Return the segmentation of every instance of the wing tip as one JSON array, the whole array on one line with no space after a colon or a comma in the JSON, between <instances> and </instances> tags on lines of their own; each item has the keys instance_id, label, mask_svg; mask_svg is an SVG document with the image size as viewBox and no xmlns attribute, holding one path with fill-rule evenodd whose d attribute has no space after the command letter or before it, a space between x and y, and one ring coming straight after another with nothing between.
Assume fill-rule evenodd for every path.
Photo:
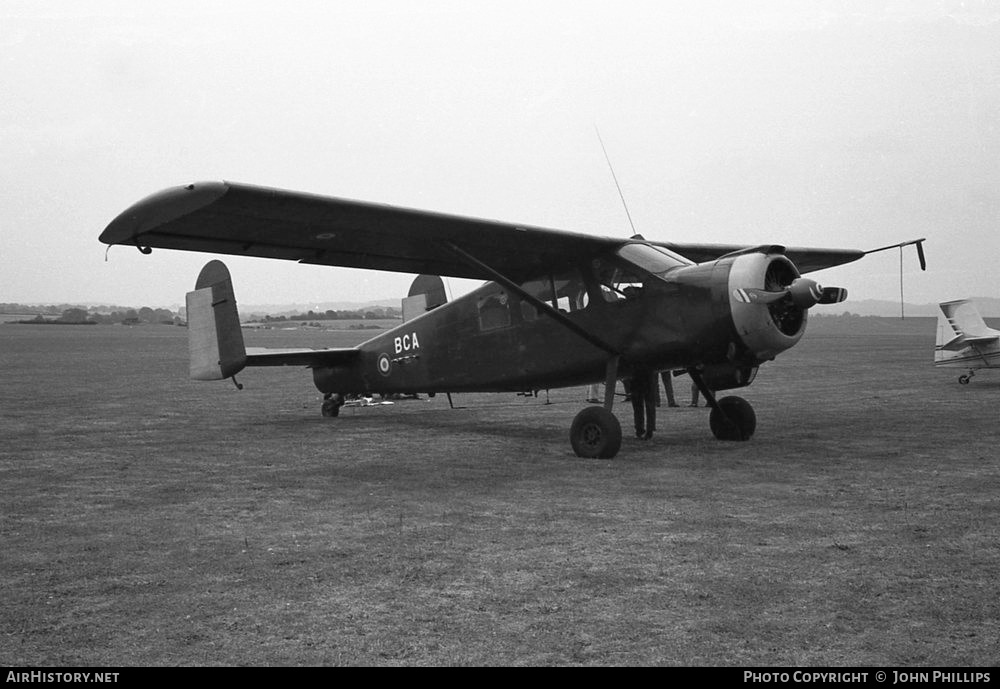
<instances>
[{"instance_id":1,"label":"wing tip","mask_svg":"<svg viewBox=\"0 0 1000 689\"><path fill-rule=\"evenodd\" d=\"M201 181L167 188L146 197L135 203L117 216L99 236L99 240L106 244L140 244L140 236L151 229L169 222L217 201L229 191L231 185L225 181Z\"/></svg>"}]
</instances>

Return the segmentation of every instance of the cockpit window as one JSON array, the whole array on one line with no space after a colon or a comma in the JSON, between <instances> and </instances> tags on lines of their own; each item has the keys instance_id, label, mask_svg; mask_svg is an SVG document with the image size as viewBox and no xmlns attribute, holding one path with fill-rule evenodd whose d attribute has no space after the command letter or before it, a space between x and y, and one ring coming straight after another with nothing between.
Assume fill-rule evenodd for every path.
<instances>
[{"instance_id":1,"label":"cockpit window","mask_svg":"<svg viewBox=\"0 0 1000 689\"><path fill-rule=\"evenodd\" d=\"M661 277L670 270L682 266L692 265L692 262L664 248L638 243L630 243L620 248L617 252L619 256L633 264L653 274Z\"/></svg>"},{"instance_id":2,"label":"cockpit window","mask_svg":"<svg viewBox=\"0 0 1000 689\"><path fill-rule=\"evenodd\" d=\"M631 243L623 246L616 252L618 256L595 259L592 264L604 301L611 302L634 299L642 295L648 282L653 280L652 276L662 277L673 269L693 264L692 262L668 250L639 243Z\"/></svg>"},{"instance_id":3,"label":"cockpit window","mask_svg":"<svg viewBox=\"0 0 1000 689\"><path fill-rule=\"evenodd\" d=\"M649 279L649 274L641 270L637 270L635 266L617 259L594 259L592 264L604 301L612 302L630 299L641 295L644 285L644 279Z\"/></svg>"}]
</instances>

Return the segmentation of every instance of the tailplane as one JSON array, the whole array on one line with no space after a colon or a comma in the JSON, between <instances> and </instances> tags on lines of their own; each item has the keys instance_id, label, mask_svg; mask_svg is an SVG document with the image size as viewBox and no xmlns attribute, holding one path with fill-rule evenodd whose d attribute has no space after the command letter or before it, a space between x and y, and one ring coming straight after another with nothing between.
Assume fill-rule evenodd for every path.
<instances>
[{"instance_id":1,"label":"tailplane","mask_svg":"<svg viewBox=\"0 0 1000 689\"><path fill-rule=\"evenodd\" d=\"M190 363L190 378L197 380L219 380L231 377L243 369L248 362L230 274L225 264L217 259L205 264L199 275L194 290L186 294Z\"/></svg>"}]
</instances>

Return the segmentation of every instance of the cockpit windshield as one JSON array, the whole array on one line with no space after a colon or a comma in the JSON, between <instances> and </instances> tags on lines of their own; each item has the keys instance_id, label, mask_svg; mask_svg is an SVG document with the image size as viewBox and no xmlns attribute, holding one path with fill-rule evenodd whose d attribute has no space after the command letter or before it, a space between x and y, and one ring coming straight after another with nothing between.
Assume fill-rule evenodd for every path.
<instances>
[{"instance_id":1,"label":"cockpit windshield","mask_svg":"<svg viewBox=\"0 0 1000 689\"><path fill-rule=\"evenodd\" d=\"M651 273L660 277L672 269L693 264L693 262L664 248L638 243L630 243L620 248L617 253L623 259Z\"/></svg>"},{"instance_id":2,"label":"cockpit windshield","mask_svg":"<svg viewBox=\"0 0 1000 689\"><path fill-rule=\"evenodd\" d=\"M694 264L692 262L668 250L639 243L629 243L618 249L614 258L609 257L593 260L593 266L605 302L625 301L640 297L652 283L660 282L653 277L663 279L674 269Z\"/></svg>"}]
</instances>

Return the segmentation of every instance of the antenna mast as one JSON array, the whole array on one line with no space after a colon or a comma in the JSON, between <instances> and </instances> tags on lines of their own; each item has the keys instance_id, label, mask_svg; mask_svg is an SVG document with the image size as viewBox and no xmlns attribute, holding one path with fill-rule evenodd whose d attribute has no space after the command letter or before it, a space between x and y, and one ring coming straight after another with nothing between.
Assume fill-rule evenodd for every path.
<instances>
[{"instance_id":1,"label":"antenna mast","mask_svg":"<svg viewBox=\"0 0 1000 689\"><path fill-rule=\"evenodd\" d=\"M595 125L595 130L610 171L618 192L634 235L638 234L633 222L622 191L605 146L596 123Z\"/></svg>"}]
</instances>

